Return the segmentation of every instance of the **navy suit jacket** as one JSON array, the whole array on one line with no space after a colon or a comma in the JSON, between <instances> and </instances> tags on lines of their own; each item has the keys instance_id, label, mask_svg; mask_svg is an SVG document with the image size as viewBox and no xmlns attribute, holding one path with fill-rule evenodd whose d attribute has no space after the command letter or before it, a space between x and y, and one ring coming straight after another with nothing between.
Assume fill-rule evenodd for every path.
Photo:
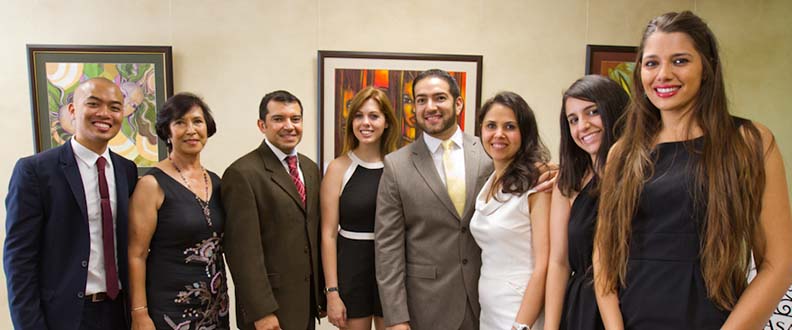
<instances>
[{"instance_id":1,"label":"navy suit jacket","mask_svg":"<svg viewBox=\"0 0 792 330\"><path fill-rule=\"evenodd\" d=\"M84 189L70 140L62 146L19 160L16 164L11 177L6 202L7 217L4 262L11 318L16 329L78 329L82 316L90 246L87 210ZM114 171L117 197L116 218L117 257L122 290L128 289L127 253L128 209L129 199L137 179L137 171L134 163L110 151Z\"/></svg>"}]
</instances>

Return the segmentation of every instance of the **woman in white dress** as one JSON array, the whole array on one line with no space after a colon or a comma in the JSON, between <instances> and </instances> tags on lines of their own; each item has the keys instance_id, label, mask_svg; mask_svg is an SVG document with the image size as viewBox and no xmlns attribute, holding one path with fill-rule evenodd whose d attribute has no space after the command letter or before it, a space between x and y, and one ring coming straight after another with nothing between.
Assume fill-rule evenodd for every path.
<instances>
[{"instance_id":1,"label":"woman in white dress","mask_svg":"<svg viewBox=\"0 0 792 330\"><path fill-rule=\"evenodd\" d=\"M479 116L482 143L485 150L493 160L495 170L476 199L476 210L470 224L471 232L482 251L482 265L479 283L479 298L481 307L480 330L543 329L542 311L549 251L549 233L548 224L551 194L547 192L536 192L532 189L537 183L549 160L549 153L539 137L534 114L523 98L513 92L501 92L485 103Z\"/></svg>"}]
</instances>

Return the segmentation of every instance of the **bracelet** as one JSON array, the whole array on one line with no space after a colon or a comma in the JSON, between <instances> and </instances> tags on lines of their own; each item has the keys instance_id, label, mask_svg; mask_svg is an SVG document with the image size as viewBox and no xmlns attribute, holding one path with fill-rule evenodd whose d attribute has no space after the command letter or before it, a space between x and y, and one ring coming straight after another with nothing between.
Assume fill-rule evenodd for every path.
<instances>
[{"instance_id":1,"label":"bracelet","mask_svg":"<svg viewBox=\"0 0 792 330\"><path fill-rule=\"evenodd\" d=\"M337 287L328 287L323 290L325 294L327 294L331 292L339 292L339 288Z\"/></svg>"},{"instance_id":2,"label":"bracelet","mask_svg":"<svg viewBox=\"0 0 792 330\"><path fill-rule=\"evenodd\" d=\"M131 309L131 312L133 312L141 310L147 309L147 307L145 304L144 306L136 307Z\"/></svg>"}]
</instances>

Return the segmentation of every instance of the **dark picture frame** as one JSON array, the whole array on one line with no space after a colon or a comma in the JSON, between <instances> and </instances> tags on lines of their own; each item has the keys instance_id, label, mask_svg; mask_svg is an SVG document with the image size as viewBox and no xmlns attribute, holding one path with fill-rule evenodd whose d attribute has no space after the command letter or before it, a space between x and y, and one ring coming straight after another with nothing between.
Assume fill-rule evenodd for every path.
<instances>
[{"instance_id":1,"label":"dark picture frame","mask_svg":"<svg viewBox=\"0 0 792 330\"><path fill-rule=\"evenodd\" d=\"M49 45L27 44L29 70L33 132L35 153L41 152L61 145L71 137L73 130L70 115L67 110L68 104L72 101L73 93L79 83L87 79L100 76L114 81L121 89L125 97L122 127L118 134L110 143L110 149L136 163L141 174L167 156L167 146L157 138L155 128L156 116L167 98L173 95L172 47L168 46L111 46L89 45Z\"/></svg>"},{"instance_id":2,"label":"dark picture frame","mask_svg":"<svg viewBox=\"0 0 792 330\"><path fill-rule=\"evenodd\" d=\"M372 52L340 51L318 50L318 107L319 111L318 162L323 168L340 153L344 136L346 103L358 91L367 86L375 86L384 90L389 96L397 117L398 125L402 131L402 138L398 146L406 145L421 134L414 122L414 111L412 105L412 79L421 71L434 68L446 70L456 78L460 86L465 103L459 124L465 131L473 134L477 128L476 117L481 105L482 67L483 59L481 55L428 54Z\"/></svg>"},{"instance_id":3,"label":"dark picture frame","mask_svg":"<svg viewBox=\"0 0 792 330\"><path fill-rule=\"evenodd\" d=\"M590 45L586 45L586 70L585 74L598 74L608 77L621 85L629 95L634 73L637 54L637 47L631 46Z\"/></svg>"}]
</instances>

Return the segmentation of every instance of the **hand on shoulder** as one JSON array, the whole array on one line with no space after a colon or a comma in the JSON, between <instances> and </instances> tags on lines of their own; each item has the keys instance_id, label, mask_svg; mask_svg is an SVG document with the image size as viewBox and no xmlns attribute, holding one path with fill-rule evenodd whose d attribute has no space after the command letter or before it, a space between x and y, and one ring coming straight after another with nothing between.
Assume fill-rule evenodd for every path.
<instances>
[{"instance_id":1,"label":"hand on shoulder","mask_svg":"<svg viewBox=\"0 0 792 330\"><path fill-rule=\"evenodd\" d=\"M552 192L554 186L556 182L559 169L558 165L554 163L550 162L551 163L537 163L536 166L541 170L541 174L537 182L539 182L532 188L538 192Z\"/></svg>"}]
</instances>

